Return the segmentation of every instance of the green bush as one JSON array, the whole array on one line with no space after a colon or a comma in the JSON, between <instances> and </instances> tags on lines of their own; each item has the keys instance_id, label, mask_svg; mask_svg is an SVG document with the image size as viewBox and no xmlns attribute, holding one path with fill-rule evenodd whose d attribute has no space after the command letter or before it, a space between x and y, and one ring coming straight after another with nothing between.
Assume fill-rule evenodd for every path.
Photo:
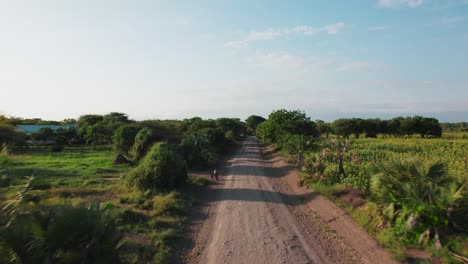
<instances>
[{"instance_id":1,"label":"green bush","mask_svg":"<svg viewBox=\"0 0 468 264\"><path fill-rule=\"evenodd\" d=\"M419 244L427 244L430 235L434 234L434 241L436 248L440 248L440 244L438 232L453 222L453 217L456 212L462 208L466 201L467 194L466 189L467 184L466 181L462 183L457 182L454 177L448 176L446 165L439 161L434 161L425 163L420 160L414 159L403 160L395 159L377 166L379 172L373 185L373 192L378 201L386 207L384 208L390 208L390 216L398 221L406 221L406 227L412 230L419 229L418 233L422 233L419 239ZM413 241L417 240L416 236Z\"/></svg>"},{"instance_id":2,"label":"green bush","mask_svg":"<svg viewBox=\"0 0 468 264\"><path fill-rule=\"evenodd\" d=\"M2 215L0 219L0 261L2 263L118 263L116 247L121 238L120 234L116 232L115 225L109 213L96 205L88 207L73 207L64 205L55 207L41 207L32 211L24 212L13 217ZM7 252L6 256L2 253Z\"/></svg>"},{"instance_id":3,"label":"green bush","mask_svg":"<svg viewBox=\"0 0 468 264\"><path fill-rule=\"evenodd\" d=\"M131 154L132 158L136 161L141 159L152 142L153 142L152 137L153 133L151 129L147 128L143 128L136 134L133 146L132 147Z\"/></svg>"},{"instance_id":4,"label":"green bush","mask_svg":"<svg viewBox=\"0 0 468 264\"><path fill-rule=\"evenodd\" d=\"M128 156L128 154L134 143L136 135L137 135L140 129L139 125L131 124L129 125L124 125L118 128L115 132L113 136L113 147L116 154L121 154L125 156Z\"/></svg>"},{"instance_id":5,"label":"green bush","mask_svg":"<svg viewBox=\"0 0 468 264\"><path fill-rule=\"evenodd\" d=\"M172 189L178 187L186 181L187 177L187 171L185 162L181 155L176 151L172 145L165 143L156 143L150 150L139 165L139 166L132 170L130 173L128 181L129 186L136 188L143 191L149 190Z\"/></svg>"}]
</instances>

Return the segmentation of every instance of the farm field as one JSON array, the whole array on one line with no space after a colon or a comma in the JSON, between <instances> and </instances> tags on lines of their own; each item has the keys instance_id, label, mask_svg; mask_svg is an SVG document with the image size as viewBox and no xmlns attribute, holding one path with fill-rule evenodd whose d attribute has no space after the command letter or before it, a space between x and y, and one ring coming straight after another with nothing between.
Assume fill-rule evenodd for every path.
<instances>
[{"instance_id":1,"label":"farm field","mask_svg":"<svg viewBox=\"0 0 468 264\"><path fill-rule=\"evenodd\" d=\"M15 200L18 194L27 182L29 176L33 176L28 194L32 208L40 206L55 207L61 206L86 207L93 205L99 206L109 212L115 220L116 230L121 236L119 240L119 261L126 263L139 263L153 261L157 263L165 263L170 254L172 245L183 229L187 211L195 200L196 195L205 183L204 179L190 178L180 191L172 191L153 193L144 193L130 189L126 185L125 177L132 169L132 165L113 165L114 154L111 146L70 146L59 152L53 152L50 147L26 147L10 149L7 158L3 157L2 167L7 169L2 174L9 176L1 181L8 179L8 185L3 181L0 190L0 203L4 205L9 201ZM69 219L70 227L77 226L79 231L80 219ZM71 235L67 232L58 236L66 237Z\"/></svg>"},{"instance_id":2,"label":"farm field","mask_svg":"<svg viewBox=\"0 0 468 264\"><path fill-rule=\"evenodd\" d=\"M402 219L406 208L392 208L392 215L387 215L389 202L385 203L377 197L379 185L379 168L396 160L406 160L413 161L417 164L416 168L422 170L437 161L443 164L447 177L453 181L453 188L466 188L468 180L468 144L467 133L449 134L439 138L426 139L417 137L356 138L350 139L348 149L343 154L343 165L346 176L341 175L331 181L330 177L336 176L337 166L330 160L324 164L323 180L312 180L306 168L302 167L302 178L307 185L318 191L344 208L362 227L375 236L379 243L391 250L396 258L402 261L416 261L412 258L420 249L418 242L419 236L432 221L445 221L436 217L432 220L426 218L429 216L420 217L420 221L425 221L427 225L423 225L410 232L404 228L406 221ZM466 192L457 194L461 196L457 213L450 216L449 222L438 223L445 250L439 251L434 250L433 245L426 246L428 251L441 258L443 262L454 263L462 261L460 256L467 256L468 241L466 219L467 210L466 203ZM435 203L428 205L421 201L421 212L428 207L444 206ZM426 254L425 261L440 261L430 257ZM323 147L328 145L324 142L337 139L322 139ZM288 151L282 149L283 155L288 156ZM409 194L402 199L412 199ZM409 188L417 188L417 185L409 185ZM323 150L319 149L312 153L319 153ZM459 256L454 256L451 252L455 252ZM303 158L307 161L308 155ZM402 218L398 219L399 212ZM399 199L395 198L395 203Z\"/></svg>"}]
</instances>

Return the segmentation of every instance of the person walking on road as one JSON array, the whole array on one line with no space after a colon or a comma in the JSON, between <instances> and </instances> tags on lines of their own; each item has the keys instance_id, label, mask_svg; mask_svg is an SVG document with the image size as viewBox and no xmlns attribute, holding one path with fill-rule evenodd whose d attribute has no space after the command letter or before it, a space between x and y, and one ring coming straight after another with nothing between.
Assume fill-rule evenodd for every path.
<instances>
[{"instance_id":1,"label":"person walking on road","mask_svg":"<svg viewBox=\"0 0 468 264\"><path fill-rule=\"evenodd\" d=\"M212 181L213 179L217 179L215 180L218 181L218 173L216 169L214 169L211 173L211 177Z\"/></svg>"}]
</instances>

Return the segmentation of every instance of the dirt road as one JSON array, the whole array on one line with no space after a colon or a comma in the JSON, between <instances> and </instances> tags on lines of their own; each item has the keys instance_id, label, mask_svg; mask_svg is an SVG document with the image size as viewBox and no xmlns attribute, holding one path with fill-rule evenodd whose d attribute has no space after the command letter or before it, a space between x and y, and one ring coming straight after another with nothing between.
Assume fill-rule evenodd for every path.
<instances>
[{"instance_id":1,"label":"dirt road","mask_svg":"<svg viewBox=\"0 0 468 264\"><path fill-rule=\"evenodd\" d=\"M380 250L383 255L375 262L362 253L363 249L357 248L343 238L316 212L310 206L310 202L320 197L312 191L299 193L287 183L286 176L292 172L292 168L279 159L270 149L263 147L253 138L247 138L240 147L221 169L220 180L209 188L203 196L204 201L200 208L199 220L193 223L192 237L187 238L188 253L184 262L193 263L266 263L270 264L277 263L392 263L390 256L380 248L370 250ZM366 235L364 231L357 230Z\"/></svg>"}]
</instances>

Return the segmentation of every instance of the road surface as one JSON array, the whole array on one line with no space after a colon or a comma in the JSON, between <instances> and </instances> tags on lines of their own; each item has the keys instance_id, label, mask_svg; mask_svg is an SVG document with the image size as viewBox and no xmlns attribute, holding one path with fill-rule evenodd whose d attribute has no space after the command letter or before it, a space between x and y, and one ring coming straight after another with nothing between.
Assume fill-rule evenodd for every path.
<instances>
[{"instance_id":1,"label":"road surface","mask_svg":"<svg viewBox=\"0 0 468 264\"><path fill-rule=\"evenodd\" d=\"M199 221L193 223L192 237L187 240L189 251L183 262L190 263L250 263L257 264L266 263L270 264L279 263L377 263L361 252L371 249L382 251L383 257L378 259L378 263L393 263L388 254L379 248L357 248L342 237L317 213L309 207L313 200L320 198L315 192L305 191L299 194L284 179L293 170L270 149L259 144L252 136L243 141L238 149L220 170L220 181L213 183L203 195L204 201L199 213ZM352 228L358 228L357 232L368 235L357 227ZM331 210L340 210L336 206Z\"/></svg>"}]
</instances>

